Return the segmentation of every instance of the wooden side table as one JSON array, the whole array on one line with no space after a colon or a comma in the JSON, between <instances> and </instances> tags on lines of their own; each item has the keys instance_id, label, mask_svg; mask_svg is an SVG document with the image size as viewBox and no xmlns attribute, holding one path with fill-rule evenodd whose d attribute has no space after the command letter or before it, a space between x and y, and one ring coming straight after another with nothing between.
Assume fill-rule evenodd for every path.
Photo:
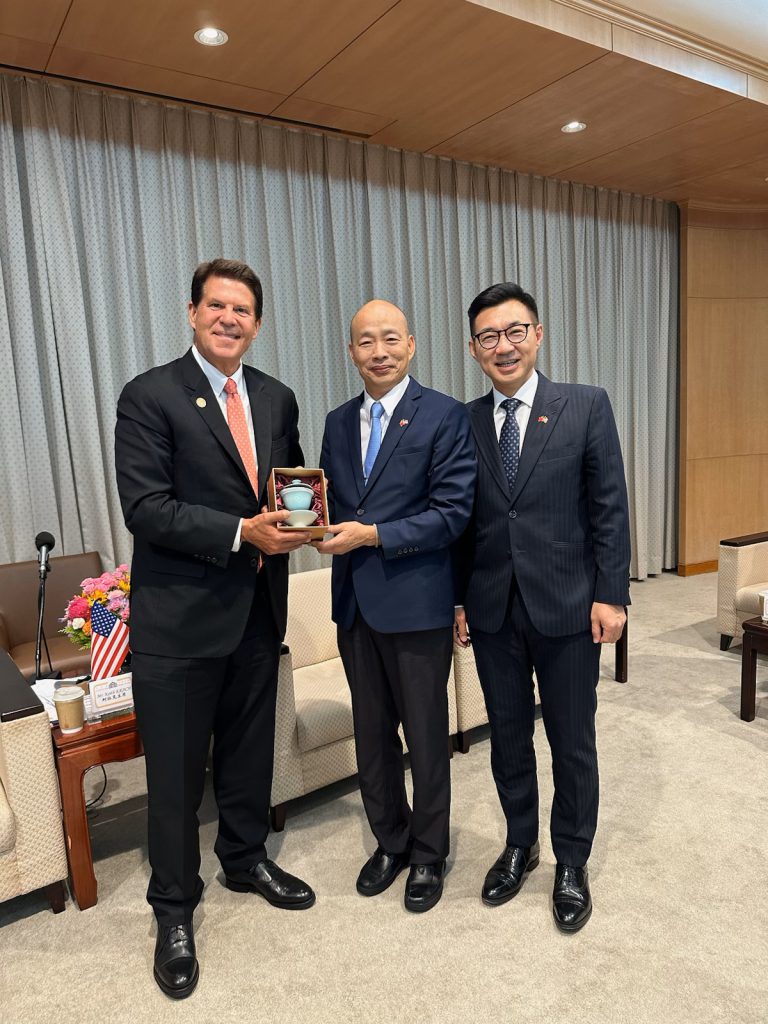
<instances>
[{"instance_id":1,"label":"wooden side table","mask_svg":"<svg viewBox=\"0 0 768 1024\"><path fill-rule=\"evenodd\" d=\"M128 760L141 755L144 751L137 730L135 713L131 713L99 723L86 724L82 731L64 736L56 725L52 730L56 767L58 771L62 802L63 820L70 874L70 886L73 897L82 911L93 906L97 903L97 883L95 878L83 787L83 777L87 768L112 762Z\"/></svg>"},{"instance_id":2,"label":"wooden side table","mask_svg":"<svg viewBox=\"0 0 768 1024\"><path fill-rule=\"evenodd\" d=\"M740 716L742 720L751 722L755 719L757 653L768 654L768 624L759 617L754 617L743 622L741 690L741 709Z\"/></svg>"}]
</instances>

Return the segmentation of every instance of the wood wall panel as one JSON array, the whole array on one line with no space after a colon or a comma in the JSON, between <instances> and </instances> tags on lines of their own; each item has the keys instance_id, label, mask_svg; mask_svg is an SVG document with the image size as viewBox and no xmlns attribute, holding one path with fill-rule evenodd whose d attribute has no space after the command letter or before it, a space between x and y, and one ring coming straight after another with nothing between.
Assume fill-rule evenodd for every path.
<instances>
[{"instance_id":1,"label":"wood wall panel","mask_svg":"<svg viewBox=\"0 0 768 1024\"><path fill-rule=\"evenodd\" d=\"M689 464L688 481L688 526L689 542L685 552L681 552L679 560L683 565L717 560L721 539L765 530L768 525L768 454L737 457L693 460Z\"/></svg>"},{"instance_id":2,"label":"wood wall panel","mask_svg":"<svg viewBox=\"0 0 768 1024\"><path fill-rule=\"evenodd\" d=\"M768 342L768 300L717 299L712 300L689 297L687 316L689 337L688 358L688 460L716 457L754 455L767 451L766 436L768 429L768 362L765 355Z\"/></svg>"},{"instance_id":3,"label":"wood wall panel","mask_svg":"<svg viewBox=\"0 0 768 1024\"><path fill-rule=\"evenodd\" d=\"M687 207L682 210L681 229L680 530L678 563L683 567L717 560L719 539L768 529L768 286L768 230L765 213L756 213L750 225L744 212L721 212L719 227L717 210Z\"/></svg>"},{"instance_id":4,"label":"wood wall panel","mask_svg":"<svg viewBox=\"0 0 768 1024\"><path fill-rule=\"evenodd\" d=\"M689 297L708 298L768 298L768 229L743 230L697 227L689 227L688 292Z\"/></svg>"}]
</instances>

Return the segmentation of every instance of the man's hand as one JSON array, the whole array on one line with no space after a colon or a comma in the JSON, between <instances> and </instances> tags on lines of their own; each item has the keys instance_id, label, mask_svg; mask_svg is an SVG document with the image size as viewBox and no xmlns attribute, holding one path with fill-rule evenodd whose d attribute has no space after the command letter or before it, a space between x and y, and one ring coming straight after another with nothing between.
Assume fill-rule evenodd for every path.
<instances>
[{"instance_id":1,"label":"man's hand","mask_svg":"<svg viewBox=\"0 0 768 1024\"><path fill-rule=\"evenodd\" d=\"M377 546L377 532L375 526L353 521L337 524L329 526L326 531L335 535L332 539L315 542L314 545L320 553L335 555L345 554L361 546Z\"/></svg>"},{"instance_id":2,"label":"man's hand","mask_svg":"<svg viewBox=\"0 0 768 1024\"><path fill-rule=\"evenodd\" d=\"M464 648L471 646L471 639L469 635L466 613L463 607L455 609L454 640L457 645Z\"/></svg>"},{"instance_id":3,"label":"man's hand","mask_svg":"<svg viewBox=\"0 0 768 1024\"><path fill-rule=\"evenodd\" d=\"M623 607L596 602L592 604L591 615L591 626L593 643L614 643L618 641L626 621L626 613Z\"/></svg>"},{"instance_id":4,"label":"man's hand","mask_svg":"<svg viewBox=\"0 0 768 1024\"><path fill-rule=\"evenodd\" d=\"M308 531L280 530L277 524L287 519L291 513L287 510L269 512L265 506L261 513L249 519L243 519L241 530L241 540L253 545L266 555L289 553L310 541L311 535Z\"/></svg>"}]
</instances>

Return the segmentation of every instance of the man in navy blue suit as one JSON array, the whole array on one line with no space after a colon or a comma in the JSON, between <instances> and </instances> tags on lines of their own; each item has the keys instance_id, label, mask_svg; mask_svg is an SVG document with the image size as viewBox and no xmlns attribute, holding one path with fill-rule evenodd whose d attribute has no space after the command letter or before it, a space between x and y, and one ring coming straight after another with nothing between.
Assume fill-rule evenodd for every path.
<instances>
[{"instance_id":1,"label":"man in navy blue suit","mask_svg":"<svg viewBox=\"0 0 768 1024\"><path fill-rule=\"evenodd\" d=\"M392 303L376 300L363 305L351 322L349 353L365 384L365 392L328 414L320 462L328 480L332 538L319 543L318 550L334 555L332 578L333 618L338 628L338 643L351 691L360 786L366 814L379 846L357 877L357 892L368 897L383 892L409 864L404 906L413 912L427 911L440 900L449 842L450 779L447 684L450 672L455 599L451 547L464 530L471 513L476 471L475 453L465 407L453 399L418 384L407 372L416 347L403 312ZM408 804L398 726L402 724L410 754L413 789L413 810Z\"/></svg>"},{"instance_id":2,"label":"man in navy blue suit","mask_svg":"<svg viewBox=\"0 0 768 1024\"><path fill-rule=\"evenodd\" d=\"M506 847L486 876L481 897L487 905L501 905L517 894L527 873L539 864L538 797L534 748L534 699L532 673L536 672L544 725L551 750L555 791L551 819L551 840L557 863L553 896L553 916L560 930L571 933L582 928L592 913L587 866L598 819L598 773L595 734L596 691L601 644L617 641L627 617L630 549L627 496L619 439L608 397L602 388L552 382L534 368L543 333L535 300L515 283L491 285L469 306L470 352L494 386L490 392L467 406L478 451L478 482L472 524L456 548L462 601L456 615L457 642L469 645L468 624L491 727L491 766L507 824Z\"/></svg>"}]
</instances>

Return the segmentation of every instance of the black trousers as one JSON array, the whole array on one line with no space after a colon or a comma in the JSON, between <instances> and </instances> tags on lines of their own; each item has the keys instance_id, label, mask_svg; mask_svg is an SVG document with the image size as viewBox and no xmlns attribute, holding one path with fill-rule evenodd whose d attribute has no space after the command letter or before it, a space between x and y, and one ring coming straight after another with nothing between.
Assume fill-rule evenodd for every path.
<instances>
[{"instance_id":1,"label":"black trousers","mask_svg":"<svg viewBox=\"0 0 768 1024\"><path fill-rule=\"evenodd\" d=\"M554 785L551 825L552 848L558 862L583 867L589 858L597 824L599 791L595 722L601 644L593 644L590 631L562 637L546 637L535 630L514 583L506 617L499 633L485 633L470 621L472 642L491 727L491 766L507 825L507 845L530 847L538 837L538 793L534 744L534 702L533 669L537 677L543 722L551 751Z\"/></svg>"},{"instance_id":2,"label":"black trousers","mask_svg":"<svg viewBox=\"0 0 768 1024\"><path fill-rule=\"evenodd\" d=\"M274 752L275 711L280 642L269 604L265 581L259 578L246 631L236 650L226 658L171 658L134 652L132 660L133 688L137 722L145 751L148 795L148 835L151 872L147 898L161 924L189 922L202 894L203 883L199 875L200 860L198 811L202 798L210 740L213 735L213 784L220 817L215 851L225 871L240 871L265 858Z\"/></svg>"},{"instance_id":3,"label":"black trousers","mask_svg":"<svg viewBox=\"0 0 768 1024\"><path fill-rule=\"evenodd\" d=\"M351 691L360 789L368 821L379 845L390 854L402 853L411 845L410 863L433 863L446 858L449 849L450 771L447 686L452 656L452 627L404 633L383 634L371 629L358 613L351 630L338 629L338 645ZM413 810L408 803L404 777L403 750L398 731L401 722L409 750L413 789Z\"/></svg>"}]
</instances>

